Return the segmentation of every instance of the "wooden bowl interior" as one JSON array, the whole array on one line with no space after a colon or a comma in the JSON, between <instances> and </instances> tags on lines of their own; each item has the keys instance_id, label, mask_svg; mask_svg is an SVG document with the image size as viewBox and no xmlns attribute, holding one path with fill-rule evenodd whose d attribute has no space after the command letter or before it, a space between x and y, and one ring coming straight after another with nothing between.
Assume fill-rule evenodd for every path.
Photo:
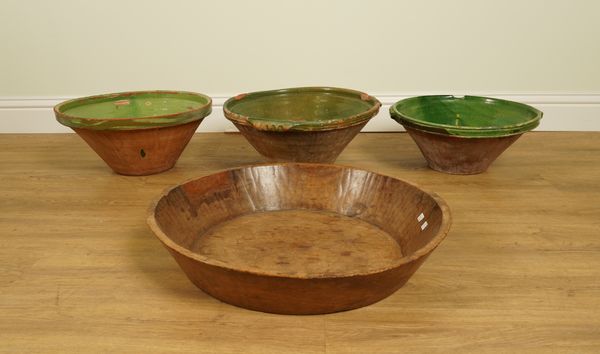
<instances>
[{"instance_id":1,"label":"wooden bowl interior","mask_svg":"<svg viewBox=\"0 0 600 354\"><path fill-rule=\"evenodd\" d=\"M442 223L442 210L435 198L414 186L400 180L367 171L332 165L300 164L283 164L250 167L227 171L190 181L171 190L158 201L153 212L156 223L164 234L158 236L172 249L171 242L189 252L193 253L193 257L207 263L212 261L192 251L194 243L215 226L246 214L268 211L295 210L307 210L332 212L360 220L375 226L393 238L402 252L396 261L400 263L426 246L437 235Z\"/></svg>"}]
</instances>

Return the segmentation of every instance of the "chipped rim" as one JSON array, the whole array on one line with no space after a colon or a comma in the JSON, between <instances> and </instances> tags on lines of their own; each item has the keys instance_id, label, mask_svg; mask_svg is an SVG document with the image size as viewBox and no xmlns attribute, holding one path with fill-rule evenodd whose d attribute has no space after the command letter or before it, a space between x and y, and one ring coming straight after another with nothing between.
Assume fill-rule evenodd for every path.
<instances>
[{"instance_id":1,"label":"chipped rim","mask_svg":"<svg viewBox=\"0 0 600 354\"><path fill-rule=\"evenodd\" d=\"M519 102L489 97L468 95L461 96L455 95L427 95L407 98L394 103L389 110L391 118L404 126L408 126L414 129L434 134L451 136L465 138L481 138L502 137L521 134L534 129L539 125L540 121L543 116L543 112L529 105ZM406 114L401 110L400 106L425 97L434 98L446 98L483 101L492 101L498 103L519 107L535 114L531 119L515 124L500 126L460 126L434 123L421 119L416 118Z\"/></svg>"},{"instance_id":2,"label":"chipped rim","mask_svg":"<svg viewBox=\"0 0 600 354\"><path fill-rule=\"evenodd\" d=\"M351 89L319 86L301 87L288 88L239 94L230 98L224 103L223 108L224 114L227 119L235 123L249 126L262 131L276 131L280 132L289 131L324 131L345 128L363 123L367 121L377 114L381 106L381 102L375 97L363 92ZM356 98L371 104L369 109L355 115L339 118L310 121L275 120L262 117L250 117L234 112L230 109L232 104L244 99L279 95L284 94L305 93L308 92L323 93Z\"/></svg>"},{"instance_id":3,"label":"chipped rim","mask_svg":"<svg viewBox=\"0 0 600 354\"><path fill-rule=\"evenodd\" d=\"M212 112L212 100L209 96L199 93L187 91L155 90L148 90L144 91L132 91L95 95L77 98L65 101L58 104L53 108L57 122L71 128L78 128L96 130L133 130L166 127L180 125L205 118ZM122 118L90 118L74 116L64 113L63 110L67 106L79 103L84 104L94 102L98 100L124 98L144 94L163 94L166 96L170 96L182 94L196 97L206 101L207 103L195 109L169 114L154 116Z\"/></svg>"}]
</instances>

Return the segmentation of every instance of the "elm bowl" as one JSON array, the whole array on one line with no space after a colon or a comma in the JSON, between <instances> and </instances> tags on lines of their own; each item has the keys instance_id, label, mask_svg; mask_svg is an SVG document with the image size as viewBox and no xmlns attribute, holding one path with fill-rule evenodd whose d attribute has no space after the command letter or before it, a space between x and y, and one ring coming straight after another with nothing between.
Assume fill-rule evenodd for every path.
<instances>
[{"instance_id":1,"label":"elm bowl","mask_svg":"<svg viewBox=\"0 0 600 354\"><path fill-rule=\"evenodd\" d=\"M381 104L377 99L365 93L348 89L325 87L303 87L241 94L227 100L224 105L224 115L231 121L258 152L269 160L276 161L299 162L333 163L347 145L379 110Z\"/></svg>"},{"instance_id":2,"label":"elm bowl","mask_svg":"<svg viewBox=\"0 0 600 354\"><path fill-rule=\"evenodd\" d=\"M138 91L91 96L67 101L54 107L56 119L62 124L71 128L117 173L125 175L147 175L162 172L173 167L201 122L211 111L212 102L208 96L198 93L175 91Z\"/></svg>"},{"instance_id":3,"label":"elm bowl","mask_svg":"<svg viewBox=\"0 0 600 354\"><path fill-rule=\"evenodd\" d=\"M485 97L444 95L446 96L420 96L399 101L390 108L390 114L393 119L402 124L421 150L431 169L452 174L477 174L486 171L493 161L524 133L538 126L543 113L528 105L510 101Z\"/></svg>"},{"instance_id":4,"label":"elm bowl","mask_svg":"<svg viewBox=\"0 0 600 354\"><path fill-rule=\"evenodd\" d=\"M450 210L441 198L402 180L368 171L335 165L305 164L288 163L245 167L221 172L186 182L167 191L151 207L148 219L149 226L175 259L192 283L210 295L227 303L249 309L280 314L321 314L354 309L374 303L388 296L403 286L447 234L451 223Z\"/></svg>"}]
</instances>

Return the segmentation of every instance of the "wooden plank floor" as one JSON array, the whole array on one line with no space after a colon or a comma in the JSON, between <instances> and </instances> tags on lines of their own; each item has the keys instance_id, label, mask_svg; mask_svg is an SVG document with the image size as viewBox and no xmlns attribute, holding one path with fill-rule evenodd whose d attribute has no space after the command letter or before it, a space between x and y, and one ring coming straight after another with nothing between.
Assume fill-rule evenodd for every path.
<instances>
[{"instance_id":1,"label":"wooden plank floor","mask_svg":"<svg viewBox=\"0 0 600 354\"><path fill-rule=\"evenodd\" d=\"M413 181L447 199L455 221L448 237L409 282L394 295L374 305L349 312L320 316L281 316L250 311L223 304L194 288L145 224L145 214L150 201L169 185L214 171L262 161L239 134L196 134L174 170L154 176L128 177L113 174L76 135L0 135L0 352L74 352L282 353L515 352L600 352L600 133L530 133L522 137L486 173L474 176L451 176L429 170L409 136L400 133L360 134L337 161Z\"/></svg>"}]
</instances>

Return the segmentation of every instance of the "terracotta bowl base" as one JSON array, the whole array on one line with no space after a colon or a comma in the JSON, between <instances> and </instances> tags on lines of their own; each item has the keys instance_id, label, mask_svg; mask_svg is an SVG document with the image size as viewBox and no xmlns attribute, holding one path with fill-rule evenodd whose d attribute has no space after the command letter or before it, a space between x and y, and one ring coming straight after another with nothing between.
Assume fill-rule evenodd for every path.
<instances>
[{"instance_id":1,"label":"terracotta bowl base","mask_svg":"<svg viewBox=\"0 0 600 354\"><path fill-rule=\"evenodd\" d=\"M450 174L459 174L463 175L478 174L486 171L499 155L518 139L522 134L513 135L504 137L484 138L468 138L456 137L425 132L404 126L406 130L413 139L421 151L431 169Z\"/></svg>"},{"instance_id":2,"label":"terracotta bowl base","mask_svg":"<svg viewBox=\"0 0 600 354\"><path fill-rule=\"evenodd\" d=\"M173 167L202 120L198 120L185 124L167 127L132 130L97 130L78 128L72 128L106 163L116 173L124 175L147 175L154 174L168 170Z\"/></svg>"},{"instance_id":3,"label":"terracotta bowl base","mask_svg":"<svg viewBox=\"0 0 600 354\"><path fill-rule=\"evenodd\" d=\"M345 128L323 131L289 131L285 132L265 131L261 131L245 125L235 123L236 126L248 141L259 153L270 161L293 162L333 163L349 143L360 131L365 126L367 122Z\"/></svg>"}]
</instances>

